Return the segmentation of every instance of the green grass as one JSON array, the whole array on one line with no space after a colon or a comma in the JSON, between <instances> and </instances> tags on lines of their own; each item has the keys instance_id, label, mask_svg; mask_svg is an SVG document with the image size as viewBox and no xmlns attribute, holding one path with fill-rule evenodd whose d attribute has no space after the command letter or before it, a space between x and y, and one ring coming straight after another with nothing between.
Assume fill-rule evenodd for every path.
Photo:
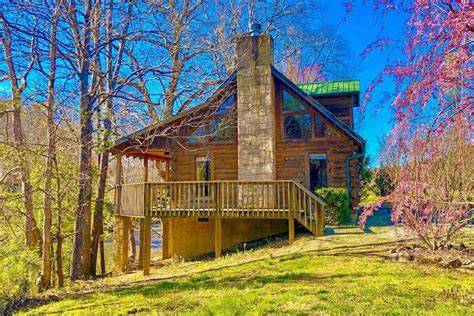
<instances>
[{"instance_id":1,"label":"green grass","mask_svg":"<svg viewBox=\"0 0 474 316\"><path fill-rule=\"evenodd\" d=\"M469 272L451 271L432 266L386 261L382 255L403 237L395 229L377 228L374 234L363 234L356 228L337 229L335 235L317 239L309 237L301 237L290 247L280 245L233 255L213 261L187 262L177 262L161 268L154 268L151 275L145 278L136 272L92 282L83 282L74 285L61 294L61 299L22 313L33 314L58 313L75 314L150 314L173 313L196 314L313 314L317 313L340 314L388 314L429 313L444 315L449 314L474 314L474 277Z\"/></svg>"}]
</instances>

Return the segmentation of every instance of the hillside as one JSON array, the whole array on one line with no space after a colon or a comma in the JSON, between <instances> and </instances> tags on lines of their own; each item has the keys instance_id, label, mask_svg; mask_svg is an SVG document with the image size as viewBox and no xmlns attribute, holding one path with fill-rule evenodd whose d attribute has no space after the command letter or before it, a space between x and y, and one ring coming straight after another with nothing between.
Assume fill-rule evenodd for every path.
<instances>
[{"instance_id":1,"label":"hillside","mask_svg":"<svg viewBox=\"0 0 474 316\"><path fill-rule=\"evenodd\" d=\"M217 260L190 262L176 260L164 263L161 267L154 266L149 277L144 277L137 271L96 281L80 282L60 293L50 293L30 304L29 310L21 312L28 314L58 313L75 314L149 314L150 312L208 314L313 313L323 312L332 314L349 313L378 313L390 309L392 313L414 313L424 311L440 314L454 313L469 314L474 313L473 300L474 278L472 272L465 270L448 270L433 266L390 261L385 258L387 251L409 241L403 238L402 231L394 228L373 228L373 233L365 233L353 226L328 231L332 234L318 239L308 236L300 236L292 246L286 246L284 240L273 242L267 247L228 255ZM463 240L472 242L473 229L469 228Z\"/></svg>"}]
</instances>

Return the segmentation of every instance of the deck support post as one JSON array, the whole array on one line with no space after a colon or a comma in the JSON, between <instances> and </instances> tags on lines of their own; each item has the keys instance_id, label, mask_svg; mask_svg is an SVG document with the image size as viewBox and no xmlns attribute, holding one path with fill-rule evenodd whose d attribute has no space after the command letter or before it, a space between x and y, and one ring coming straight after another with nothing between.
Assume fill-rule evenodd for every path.
<instances>
[{"instance_id":1,"label":"deck support post","mask_svg":"<svg viewBox=\"0 0 474 316\"><path fill-rule=\"evenodd\" d=\"M218 216L216 216L215 219L215 258L217 258L221 257L222 245L222 231L221 218Z\"/></svg>"},{"instance_id":2,"label":"deck support post","mask_svg":"<svg viewBox=\"0 0 474 316\"><path fill-rule=\"evenodd\" d=\"M150 264L151 260L151 218L150 216L146 216L143 220L144 224L144 229L143 256L143 275L149 275Z\"/></svg>"},{"instance_id":3,"label":"deck support post","mask_svg":"<svg viewBox=\"0 0 474 316\"><path fill-rule=\"evenodd\" d=\"M128 253L129 237L131 225L131 218L121 215L121 194L122 172L122 158L121 154L116 154L116 165L115 180L116 184L115 193L115 209L114 232L113 238L114 260L114 272L117 273L125 272L128 265Z\"/></svg>"},{"instance_id":4,"label":"deck support post","mask_svg":"<svg viewBox=\"0 0 474 316\"><path fill-rule=\"evenodd\" d=\"M293 243L295 239L295 229L294 220L291 214L288 220L288 227L289 231L288 240L289 245L293 244Z\"/></svg>"},{"instance_id":5,"label":"deck support post","mask_svg":"<svg viewBox=\"0 0 474 316\"><path fill-rule=\"evenodd\" d=\"M162 259L167 259L172 258L173 254L173 218L163 218L161 219L162 231Z\"/></svg>"},{"instance_id":6,"label":"deck support post","mask_svg":"<svg viewBox=\"0 0 474 316\"><path fill-rule=\"evenodd\" d=\"M121 273L126 271L128 266L128 254L129 236L131 224L131 218L119 215L115 215L114 230L113 242L114 254L114 273Z\"/></svg>"},{"instance_id":7,"label":"deck support post","mask_svg":"<svg viewBox=\"0 0 474 316\"><path fill-rule=\"evenodd\" d=\"M325 213L324 209L324 205L320 205L318 208L317 219L317 236L320 237L324 235L324 213Z\"/></svg>"},{"instance_id":8,"label":"deck support post","mask_svg":"<svg viewBox=\"0 0 474 316\"><path fill-rule=\"evenodd\" d=\"M143 264L144 246L143 248L144 242L144 218L140 218L139 220L140 238L139 243L140 241L139 250L139 262L138 266L140 270L141 269L143 268Z\"/></svg>"},{"instance_id":9,"label":"deck support post","mask_svg":"<svg viewBox=\"0 0 474 316\"><path fill-rule=\"evenodd\" d=\"M219 183L215 183L214 191L215 211L215 258L217 258L221 257L222 247L222 233L221 210L222 202L221 200L222 196L220 193L220 187Z\"/></svg>"}]
</instances>

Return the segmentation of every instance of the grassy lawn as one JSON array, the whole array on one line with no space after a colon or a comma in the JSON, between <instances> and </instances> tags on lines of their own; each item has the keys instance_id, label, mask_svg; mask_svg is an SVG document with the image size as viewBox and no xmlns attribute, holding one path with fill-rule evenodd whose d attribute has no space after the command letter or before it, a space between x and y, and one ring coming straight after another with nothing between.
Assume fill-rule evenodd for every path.
<instances>
[{"instance_id":1,"label":"grassy lawn","mask_svg":"<svg viewBox=\"0 0 474 316\"><path fill-rule=\"evenodd\" d=\"M363 314L401 314L426 312L436 314L474 314L474 276L471 272L446 270L433 266L422 266L415 263L388 262L383 256L387 250L402 242L403 236L395 228L376 228L372 234L363 234L358 228L340 228L332 235L317 239L307 236L301 237L291 246L283 246L283 241L266 248L230 255L214 261L184 262L175 262L163 267L152 269L152 274L145 278L138 271L97 281L77 283L60 294L60 299L23 312L31 314L57 313L76 314L147 314L170 313L214 314L284 314L288 313L307 314L321 313L336 314L348 313ZM470 241L474 235L471 227L465 240Z\"/></svg>"}]
</instances>

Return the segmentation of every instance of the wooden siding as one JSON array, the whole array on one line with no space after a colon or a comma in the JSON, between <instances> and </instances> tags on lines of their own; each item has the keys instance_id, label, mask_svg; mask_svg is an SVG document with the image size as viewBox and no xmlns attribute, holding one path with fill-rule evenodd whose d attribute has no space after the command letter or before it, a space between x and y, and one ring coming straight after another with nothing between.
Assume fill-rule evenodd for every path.
<instances>
[{"instance_id":1,"label":"wooden siding","mask_svg":"<svg viewBox=\"0 0 474 316\"><path fill-rule=\"evenodd\" d=\"M348 125L352 128L354 128L353 113L354 97L350 96L346 96L342 97L319 97L315 99L323 105L342 121Z\"/></svg>"},{"instance_id":2,"label":"wooden siding","mask_svg":"<svg viewBox=\"0 0 474 316\"><path fill-rule=\"evenodd\" d=\"M212 180L237 180L238 172L237 143L217 143L213 144L199 144L193 145L188 148L175 148L172 153L171 168L172 166L172 181L191 181L195 180L195 161L197 157L209 156L211 159L211 172Z\"/></svg>"},{"instance_id":3,"label":"wooden siding","mask_svg":"<svg viewBox=\"0 0 474 316\"><path fill-rule=\"evenodd\" d=\"M276 152L276 180L295 180L309 187L309 154L326 154L328 161L328 186L345 187L346 182L345 171L345 158L360 150L352 140L344 136L333 138L320 138L309 140L298 140L284 141L281 136L281 88L277 81L276 86L276 120L277 126L276 131L277 135ZM176 145L171 152L172 156L171 164L172 168L172 181L195 181L195 157L207 156L211 158L212 180L238 180L238 167L237 142L233 143L205 143L189 145L186 149ZM322 100L324 104L332 104L328 108L343 121L352 123L352 113L347 110L350 103L352 107L352 97L333 97ZM357 191L356 187L352 188Z\"/></svg>"},{"instance_id":4,"label":"wooden siding","mask_svg":"<svg viewBox=\"0 0 474 316\"><path fill-rule=\"evenodd\" d=\"M302 142L278 142L276 145L276 180L295 180L309 187L309 163L308 159L310 154L326 154L328 161L328 186L345 187L345 159L358 149L351 140L342 137L339 139L325 139ZM197 149L193 148L185 149L174 149L171 162L172 169L171 176L172 181L195 181L195 161L196 157L207 156L211 157L212 180L237 180L238 176L237 144L216 144L205 148Z\"/></svg>"},{"instance_id":5,"label":"wooden siding","mask_svg":"<svg viewBox=\"0 0 474 316\"><path fill-rule=\"evenodd\" d=\"M326 154L328 162L328 185L336 187L345 187L345 159L353 153L356 149L352 142L346 139L333 139L333 140L298 142L285 142L277 143L276 149L277 165L277 180L287 179L294 180L309 187L309 163L308 159L310 154Z\"/></svg>"}]
</instances>

